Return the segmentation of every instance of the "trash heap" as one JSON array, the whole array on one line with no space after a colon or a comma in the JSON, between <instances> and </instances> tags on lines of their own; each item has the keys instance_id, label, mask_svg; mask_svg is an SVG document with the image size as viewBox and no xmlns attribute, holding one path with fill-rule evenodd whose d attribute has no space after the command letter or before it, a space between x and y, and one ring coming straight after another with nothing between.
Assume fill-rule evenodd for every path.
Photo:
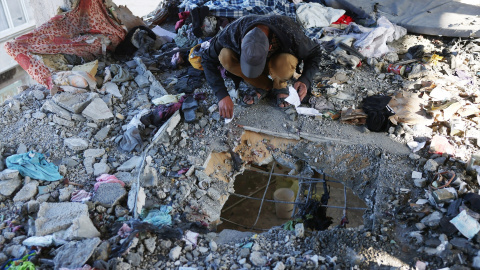
<instances>
[{"instance_id":1,"label":"trash heap","mask_svg":"<svg viewBox=\"0 0 480 270\"><path fill-rule=\"evenodd\" d=\"M410 35L384 18L379 18L378 25L363 33L354 24L342 32L323 26L323 32L313 32L325 53L308 103L299 106L310 109L307 115L294 108L285 111L285 126L292 135L313 126L322 129L318 133L334 131L345 125L360 126L350 132L372 139L377 132L396 145L407 145L411 153L402 155L368 147L357 141L373 168L385 167L384 173L415 168L392 181L385 174L381 187L392 187L388 193L367 180L358 190L363 191L370 210L365 216L365 227L310 232L299 223L292 232L278 226L260 234L228 230L214 232L222 207L219 201L233 191L234 172L227 172L228 183L205 173L205 164L212 152L227 152L230 146L224 142L227 132L233 133L229 143L236 146L244 129L233 124L226 125L218 114L216 101L199 70L192 67L188 58L191 45L204 44L202 38L213 36L220 26L225 27L232 19L209 15L206 8L200 7L191 13L174 14L176 24L151 29L131 17L123 22L127 29L124 41L112 54L105 54L98 43L95 60L65 53L32 58L48 67L49 72L40 74L45 86L22 87L23 91L0 106L0 211L1 215L0 262L6 267L33 265L39 269L201 269L220 268L325 269L377 267L382 264L401 268L480 267L479 152L479 88L480 47L478 40ZM306 146L296 160L313 164L327 152L307 152L318 147L319 141L301 139ZM346 160L350 150L330 143L328 157L336 154L331 148L341 149ZM235 82L226 79L231 95L236 96ZM239 118L248 110L257 110L256 106L247 109L235 107ZM349 18L342 17L340 29L352 24ZM163 8L152 19L162 21ZM382 100L369 107L367 100Z\"/></svg>"}]
</instances>

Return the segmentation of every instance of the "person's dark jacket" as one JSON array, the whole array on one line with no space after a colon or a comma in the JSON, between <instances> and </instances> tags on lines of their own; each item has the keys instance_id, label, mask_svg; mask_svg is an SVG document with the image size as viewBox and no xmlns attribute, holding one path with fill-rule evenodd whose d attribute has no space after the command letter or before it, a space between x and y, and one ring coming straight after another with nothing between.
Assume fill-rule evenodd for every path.
<instances>
[{"instance_id":1,"label":"person's dark jacket","mask_svg":"<svg viewBox=\"0 0 480 270\"><path fill-rule=\"evenodd\" d=\"M289 53L298 58L300 64L303 60L304 64L302 74L298 81L304 82L308 89L310 88L314 74L318 71L321 58L320 46L305 35L300 25L288 17L277 15L249 15L238 19L231 23L214 37L210 42L210 47L202 54L202 65L208 82L219 101L228 95L228 92L223 79L218 68L220 64L218 57L222 48L228 48L240 55L241 49L241 42L244 35L256 25L266 25L277 37L280 43L280 48L274 53Z\"/></svg>"}]
</instances>

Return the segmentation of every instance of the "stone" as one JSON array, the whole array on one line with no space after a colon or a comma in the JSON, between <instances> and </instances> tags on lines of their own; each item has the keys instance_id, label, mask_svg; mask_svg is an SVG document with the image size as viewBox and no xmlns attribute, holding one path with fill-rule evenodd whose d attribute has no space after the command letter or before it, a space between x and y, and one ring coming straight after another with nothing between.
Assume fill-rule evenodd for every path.
<instances>
[{"instance_id":1,"label":"stone","mask_svg":"<svg viewBox=\"0 0 480 270\"><path fill-rule=\"evenodd\" d=\"M105 149L86 149L84 153L84 158L96 158L104 155L105 153Z\"/></svg>"},{"instance_id":2,"label":"stone","mask_svg":"<svg viewBox=\"0 0 480 270\"><path fill-rule=\"evenodd\" d=\"M95 250L92 256L92 260L95 261L99 260L108 261L110 248L110 243L107 241L103 241Z\"/></svg>"},{"instance_id":3,"label":"stone","mask_svg":"<svg viewBox=\"0 0 480 270\"><path fill-rule=\"evenodd\" d=\"M295 233L296 237L303 238L304 236L305 231L304 226L304 224L302 223L297 223L295 226Z\"/></svg>"},{"instance_id":4,"label":"stone","mask_svg":"<svg viewBox=\"0 0 480 270\"><path fill-rule=\"evenodd\" d=\"M1 253L0 254L0 263L2 263L2 264L8 260L8 258L3 252Z\"/></svg>"},{"instance_id":5,"label":"stone","mask_svg":"<svg viewBox=\"0 0 480 270\"><path fill-rule=\"evenodd\" d=\"M477 256L473 258L473 260L472 267L476 269L479 269L480 267L480 256Z\"/></svg>"},{"instance_id":6,"label":"stone","mask_svg":"<svg viewBox=\"0 0 480 270\"><path fill-rule=\"evenodd\" d=\"M139 266L142 260L142 257L137 253L129 253L126 257L127 262L132 266L137 267Z\"/></svg>"},{"instance_id":7,"label":"stone","mask_svg":"<svg viewBox=\"0 0 480 270\"><path fill-rule=\"evenodd\" d=\"M6 180L19 179L19 172L18 170L6 169L0 172L0 180Z\"/></svg>"},{"instance_id":8,"label":"stone","mask_svg":"<svg viewBox=\"0 0 480 270\"><path fill-rule=\"evenodd\" d=\"M180 257L182 248L180 246L176 246L170 250L169 256L170 260L175 261Z\"/></svg>"},{"instance_id":9,"label":"stone","mask_svg":"<svg viewBox=\"0 0 480 270\"><path fill-rule=\"evenodd\" d=\"M121 217L127 215L128 215L129 211L124 207L123 207L120 205L116 205L115 208L115 216L117 217Z\"/></svg>"},{"instance_id":10,"label":"stone","mask_svg":"<svg viewBox=\"0 0 480 270\"><path fill-rule=\"evenodd\" d=\"M412 177L413 179L417 179L422 178L422 172L414 171L412 171Z\"/></svg>"},{"instance_id":11,"label":"stone","mask_svg":"<svg viewBox=\"0 0 480 270\"><path fill-rule=\"evenodd\" d=\"M42 112L38 111L37 111L33 113L32 116L34 118L40 120L44 119L46 116L46 114Z\"/></svg>"},{"instance_id":12,"label":"stone","mask_svg":"<svg viewBox=\"0 0 480 270\"><path fill-rule=\"evenodd\" d=\"M132 156L128 161L124 162L121 166L117 168L117 171L130 171L134 169L135 167L139 166L141 161L142 161L142 157L138 156Z\"/></svg>"},{"instance_id":13,"label":"stone","mask_svg":"<svg viewBox=\"0 0 480 270\"><path fill-rule=\"evenodd\" d=\"M88 119L95 121L99 121L108 120L114 117L111 111L108 107L106 103L100 98L96 98L82 111L82 115L86 117Z\"/></svg>"},{"instance_id":14,"label":"stone","mask_svg":"<svg viewBox=\"0 0 480 270\"><path fill-rule=\"evenodd\" d=\"M54 115L52 121L53 119L53 122L59 125L67 127L74 127L75 125L73 121L67 120L57 116L58 115Z\"/></svg>"},{"instance_id":15,"label":"stone","mask_svg":"<svg viewBox=\"0 0 480 270\"><path fill-rule=\"evenodd\" d=\"M35 226L36 236L42 236L50 234L67 229L73 224L74 220L84 217L81 221L85 223L88 220L91 224L87 224L89 228L93 225L89 217L88 210L88 206L85 204L74 202L52 203L43 202L40 206L40 208L37 214L38 217L35 221Z\"/></svg>"},{"instance_id":16,"label":"stone","mask_svg":"<svg viewBox=\"0 0 480 270\"><path fill-rule=\"evenodd\" d=\"M109 93L115 97L120 98L120 99L123 98L122 94L121 94L119 89L117 85L118 84L116 84L112 82L108 82L104 84L101 90L103 92Z\"/></svg>"},{"instance_id":17,"label":"stone","mask_svg":"<svg viewBox=\"0 0 480 270\"><path fill-rule=\"evenodd\" d=\"M96 133L95 138L98 141L104 141L107 137L109 132L110 132L111 127L109 124L101 129Z\"/></svg>"},{"instance_id":18,"label":"stone","mask_svg":"<svg viewBox=\"0 0 480 270\"><path fill-rule=\"evenodd\" d=\"M68 201L70 201L71 195L76 189L72 186L70 185L66 187L59 190L59 201L63 202Z\"/></svg>"},{"instance_id":19,"label":"stone","mask_svg":"<svg viewBox=\"0 0 480 270\"><path fill-rule=\"evenodd\" d=\"M96 248L102 241L98 238L93 238L80 241L74 241L67 243L61 247L57 250L57 254L53 260L55 265L55 269L66 268L71 269L82 268L85 263L89 260Z\"/></svg>"},{"instance_id":20,"label":"stone","mask_svg":"<svg viewBox=\"0 0 480 270\"><path fill-rule=\"evenodd\" d=\"M278 261L275 266L273 270L283 270L285 269L285 265L282 263L284 262Z\"/></svg>"},{"instance_id":21,"label":"stone","mask_svg":"<svg viewBox=\"0 0 480 270\"><path fill-rule=\"evenodd\" d=\"M43 105L41 109L44 112L48 112L53 113L64 119L70 120L72 119L72 115L70 112L56 104L51 100L47 100Z\"/></svg>"},{"instance_id":22,"label":"stone","mask_svg":"<svg viewBox=\"0 0 480 270\"><path fill-rule=\"evenodd\" d=\"M30 182L21 188L21 190L14 196L13 201L16 202L24 202L28 201L34 197L37 193L37 188L39 184L38 181L32 181Z\"/></svg>"},{"instance_id":23,"label":"stone","mask_svg":"<svg viewBox=\"0 0 480 270\"><path fill-rule=\"evenodd\" d=\"M214 240L217 244L222 245L230 243L232 243L240 241L245 238L249 238L253 236L255 234L252 232L244 232L228 229L224 229L218 234Z\"/></svg>"},{"instance_id":24,"label":"stone","mask_svg":"<svg viewBox=\"0 0 480 270\"><path fill-rule=\"evenodd\" d=\"M167 132L169 136L171 136L173 131L181 120L181 116L177 110L171 117L168 122L168 127L166 128L166 132Z\"/></svg>"},{"instance_id":25,"label":"stone","mask_svg":"<svg viewBox=\"0 0 480 270\"><path fill-rule=\"evenodd\" d=\"M431 159L430 159L425 163L424 168L425 170L431 172L436 172L439 165L438 164L435 160Z\"/></svg>"},{"instance_id":26,"label":"stone","mask_svg":"<svg viewBox=\"0 0 480 270\"><path fill-rule=\"evenodd\" d=\"M144 240L144 244L146 248L150 253L154 253L156 246L156 242L157 238L155 237L150 237L152 238L147 238Z\"/></svg>"},{"instance_id":27,"label":"stone","mask_svg":"<svg viewBox=\"0 0 480 270\"><path fill-rule=\"evenodd\" d=\"M431 214L425 217L421 220L422 223L430 227L433 227L438 226L443 215L438 211L436 211Z\"/></svg>"},{"instance_id":28,"label":"stone","mask_svg":"<svg viewBox=\"0 0 480 270\"><path fill-rule=\"evenodd\" d=\"M150 83L147 77L143 75L139 75L135 77L135 81L137 84L139 88L145 88L149 86L150 84Z\"/></svg>"},{"instance_id":29,"label":"stone","mask_svg":"<svg viewBox=\"0 0 480 270\"><path fill-rule=\"evenodd\" d=\"M27 202L27 212L30 214L37 213L39 209L40 205L39 201L31 200Z\"/></svg>"},{"instance_id":30,"label":"stone","mask_svg":"<svg viewBox=\"0 0 480 270\"><path fill-rule=\"evenodd\" d=\"M15 191L19 189L22 184L21 180L19 179L12 179L10 180L6 180L0 181L0 194L8 197L12 195Z\"/></svg>"},{"instance_id":31,"label":"stone","mask_svg":"<svg viewBox=\"0 0 480 270\"><path fill-rule=\"evenodd\" d=\"M127 187L130 187L136 180L134 176L131 173L127 172L118 172L114 174L117 178L118 179L124 182Z\"/></svg>"},{"instance_id":32,"label":"stone","mask_svg":"<svg viewBox=\"0 0 480 270\"><path fill-rule=\"evenodd\" d=\"M250 254L250 261L251 261L253 265L260 267L265 266L267 262L267 259L263 256L261 252L259 252L255 251Z\"/></svg>"},{"instance_id":33,"label":"stone","mask_svg":"<svg viewBox=\"0 0 480 270\"><path fill-rule=\"evenodd\" d=\"M209 246L211 250L211 251L216 252L218 247L216 242L212 240L211 242L210 240Z\"/></svg>"},{"instance_id":34,"label":"stone","mask_svg":"<svg viewBox=\"0 0 480 270\"><path fill-rule=\"evenodd\" d=\"M93 167L94 169L94 176L99 176L103 174L108 174L110 172L110 168L108 164L102 162L100 163L95 163Z\"/></svg>"},{"instance_id":35,"label":"stone","mask_svg":"<svg viewBox=\"0 0 480 270\"><path fill-rule=\"evenodd\" d=\"M81 216L77 218L72 221L72 225L64 232L63 237L64 239L68 241L75 240L79 240L87 238L100 237L100 233L93 224L88 215L81 215Z\"/></svg>"},{"instance_id":36,"label":"stone","mask_svg":"<svg viewBox=\"0 0 480 270\"><path fill-rule=\"evenodd\" d=\"M25 246L19 245L13 245L6 248L5 252L14 258L20 258L26 255L27 253L27 249Z\"/></svg>"},{"instance_id":37,"label":"stone","mask_svg":"<svg viewBox=\"0 0 480 270\"><path fill-rule=\"evenodd\" d=\"M32 91L32 93L35 98L35 99L39 100L43 100L45 97L45 93L43 91L36 89Z\"/></svg>"},{"instance_id":38,"label":"stone","mask_svg":"<svg viewBox=\"0 0 480 270\"><path fill-rule=\"evenodd\" d=\"M64 93L53 95L52 99L56 104L63 108L72 113L78 114L82 112L94 99L98 98L98 93L72 93L64 92Z\"/></svg>"},{"instance_id":39,"label":"stone","mask_svg":"<svg viewBox=\"0 0 480 270\"><path fill-rule=\"evenodd\" d=\"M427 183L427 179L425 178L417 178L419 179L414 179L414 184L416 187L420 187L421 188L425 187Z\"/></svg>"},{"instance_id":40,"label":"stone","mask_svg":"<svg viewBox=\"0 0 480 270\"><path fill-rule=\"evenodd\" d=\"M119 203L119 201L125 197L127 193L125 189L121 184L117 183L104 183L99 186L92 199L93 202L96 202L105 207L109 208L114 206Z\"/></svg>"},{"instance_id":41,"label":"stone","mask_svg":"<svg viewBox=\"0 0 480 270\"><path fill-rule=\"evenodd\" d=\"M145 205L146 195L143 187L140 187L138 191L138 195L137 196L136 184L133 184L131 189L128 194L128 196L127 205L131 212L135 206L135 197L137 201L136 205L137 211L137 213L140 214L143 207Z\"/></svg>"},{"instance_id":42,"label":"stone","mask_svg":"<svg viewBox=\"0 0 480 270\"><path fill-rule=\"evenodd\" d=\"M72 150L77 151L81 151L87 149L89 145L87 141L81 138L69 138L64 140L64 145Z\"/></svg>"}]
</instances>

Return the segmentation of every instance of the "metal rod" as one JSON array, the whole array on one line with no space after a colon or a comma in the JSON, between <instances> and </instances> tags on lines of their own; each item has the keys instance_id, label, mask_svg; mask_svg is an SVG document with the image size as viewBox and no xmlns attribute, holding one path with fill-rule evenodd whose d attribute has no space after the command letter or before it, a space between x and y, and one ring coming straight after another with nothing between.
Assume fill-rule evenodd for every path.
<instances>
[{"instance_id":1,"label":"metal rod","mask_svg":"<svg viewBox=\"0 0 480 270\"><path fill-rule=\"evenodd\" d=\"M236 206L247 199L248 198L243 198L238 201L224 209L222 209L222 213L223 213L227 211ZM252 196L254 195L265 188L268 185L265 185L261 187L260 188L253 192L246 196ZM275 180L271 182L273 183L272 184L276 183L276 180Z\"/></svg>"},{"instance_id":2,"label":"metal rod","mask_svg":"<svg viewBox=\"0 0 480 270\"><path fill-rule=\"evenodd\" d=\"M260 216L262 209L265 197L268 190L268 188L270 184L273 171L275 166L275 162L273 162L269 177L265 191L263 195L261 203L255 223L252 226L252 228L256 225Z\"/></svg>"},{"instance_id":3,"label":"metal rod","mask_svg":"<svg viewBox=\"0 0 480 270\"><path fill-rule=\"evenodd\" d=\"M250 229L260 231L269 231L269 229L265 229L249 227L243 225L232 221L224 218L222 217L220 217L221 220L232 224L236 225L245 229Z\"/></svg>"},{"instance_id":4,"label":"metal rod","mask_svg":"<svg viewBox=\"0 0 480 270\"><path fill-rule=\"evenodd\" d=\"M312 180L318 180L320 184L321 183L325 181L318 178L302 177L303 176L288 175L284 174L272 173L273 176L282 176L299 179ZM270 174L262 171L253 170L249 169L245 169L245 171L251 171L263 174ZM335 180L328 180L326 181L333 182L343 184L343 182Z\"/></svg>"},{"instance_id":5,"label":"metal rod","mask_svg":"<svg viewBox=\"0 0 480 270\"><path fill-rule=\"evenodd\" d=\"M289 202L285 201L281 201L271 200L266 199L263 201L267 202L280 203L291 204L300 205L305 203ZM233 193L228 193L231 195L242 197L249 199L258 200L262 200L262 199L239 194ZM346 207L342 206L336 206L324 205L320 205L329 208L334 208L343 209ZM356 210L366 210L369 208L351 207L347 207L347 209Z\"/></svg>"}]
</instances>

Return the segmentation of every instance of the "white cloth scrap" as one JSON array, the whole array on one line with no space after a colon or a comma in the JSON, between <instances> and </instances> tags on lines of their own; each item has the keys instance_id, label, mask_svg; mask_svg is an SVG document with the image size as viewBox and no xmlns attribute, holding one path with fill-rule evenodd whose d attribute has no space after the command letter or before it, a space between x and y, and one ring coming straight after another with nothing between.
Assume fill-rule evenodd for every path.
<instances>
[{"instance_id":1,"label":"white cloth scrap","mask_svg":"<svg viewBox=\"0 0 480 270\"><path fill-rule=\"evenodd\" d=\"M337 21L345 12L345 10L339 9L335 9L330 7L326 7L318 3L302 3L297 6L296 14L297 18L304 28L311 28L326 27Z\"/></svg>"}]
</instances>

